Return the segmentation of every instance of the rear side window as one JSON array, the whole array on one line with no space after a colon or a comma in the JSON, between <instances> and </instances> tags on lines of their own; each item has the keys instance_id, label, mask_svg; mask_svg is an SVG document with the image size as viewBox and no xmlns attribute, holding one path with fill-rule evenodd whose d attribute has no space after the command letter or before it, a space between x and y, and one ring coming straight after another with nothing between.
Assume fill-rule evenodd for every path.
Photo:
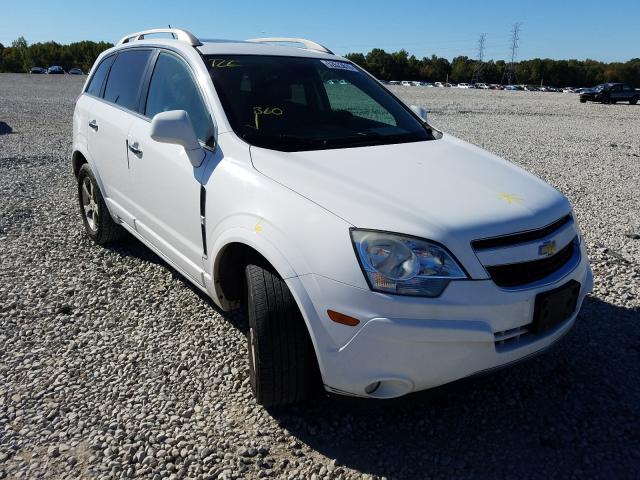
<instances>
[{"instance_id":1,"label":"rear side window","mask_svg":"<svg viewBox=\"0 0 640 480\"><path fill-rule=\"evenodd\" d=\"M86 92L92 95L99 97L101 93L103 83L108 73L109 69L115 58L115 55L112 55L102 60L92 77L86 90Z\"/></svg>"},{"instance_id":2,"label":"rear side window","mask_svg":"<svg viewBox=\"0 0 640 480\"><path fill-rule=\"evenodd\" d=\"M113 63L108 77L104 95L104 99L108 101L134 111L138 111L138 96L143 75L145 71L149 58L151 54L151 50L136 50L121 51Z\"/></svg>"},{"instance_id":3,"label":"rear side window","mask_svg":"<svg viewBox=\"0 0 640 480\"><path fill-rule=\"evenodd\" d=\"M214 132L212 120L189 69L185 63L174 55L165 53L160 53L153 72L148 91L145 114L150 118L161 112L175 110L185 110L188 114L198 138L202 143L209 144Z\"/></svg>"}]
</instances>

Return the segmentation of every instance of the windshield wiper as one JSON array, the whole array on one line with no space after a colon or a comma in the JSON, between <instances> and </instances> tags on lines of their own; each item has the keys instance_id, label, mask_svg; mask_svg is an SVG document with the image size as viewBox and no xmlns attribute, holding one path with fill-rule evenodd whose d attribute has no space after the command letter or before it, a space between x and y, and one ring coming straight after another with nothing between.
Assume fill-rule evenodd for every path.
<instances>
[{"instance_id":1,"label":"windshield wiper","mask_svg":"<svg viewBox=\"0 0 640 480\"><path fill-rule=\"evenodd\" d=\"M337 145L372 145L394 143L399 141L404 142L426 140L426 138L422 138L414 133L392 134L381 134L377 132L363 132L356 135L327 140L329 143Z\"/></svg>"},{"instance_id":2,"label":"windshield wiper","mask_svg":"<svg viewBox=\"0 0 640 480\"><path fill-rule=\"evenodd\" d=\"M250 140L258 145L258 146L265 145L281 147L289 147L294 145L308 147L318 147L323 148L327 146L327 141L324 139L318 139L305 137L301 137L289 134L267 135L262 135L258 133L249 132L245 132L242 136L243 139Z\"/></svg>"}]
</instances>

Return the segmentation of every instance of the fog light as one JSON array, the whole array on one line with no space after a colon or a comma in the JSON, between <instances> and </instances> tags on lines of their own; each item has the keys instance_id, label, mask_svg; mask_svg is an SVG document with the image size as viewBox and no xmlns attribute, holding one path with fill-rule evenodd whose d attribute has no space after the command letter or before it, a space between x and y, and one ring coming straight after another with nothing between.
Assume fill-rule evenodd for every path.
<instances>
[{"instance_id":1,"label":"fog light","mask_svg":"<svg viewBox=\"0 0 640 480\"><path fill-rule=\"evenodd\" d=\"M365 393L370 394L374 393L380 386L382 382L378 381L365 386Z\"/></svg>"}]
</instances>

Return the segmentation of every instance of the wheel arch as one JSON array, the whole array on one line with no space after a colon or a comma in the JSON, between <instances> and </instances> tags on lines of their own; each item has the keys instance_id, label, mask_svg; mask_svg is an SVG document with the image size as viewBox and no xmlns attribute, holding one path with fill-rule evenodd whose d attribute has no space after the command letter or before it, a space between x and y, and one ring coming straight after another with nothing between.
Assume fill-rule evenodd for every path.
<instances>
[{"instance_id":1,"label":"wheel arch","mask_svg":"<svg viewBox=\"0 0 640 480\"><path fill-rule=\"evenodd\" d=\"M77 178L80 170L83 164L88 163L88 161L83 153L79 150L75 150L72 154L72 169L75 177Z\"/></svg>"},{"instance_id":2,"label":"wheel arch","mask_svg":"<svg viewBox=\"0 0 640 480\"><path fill-rule=\"evenodd\" d=\"M216 243L211 252L213 260L211 269L213 282L212 293L216 302L224 310L230 310L237 307L241 299L242 289L244 285L244 268L250 260L257 261L270 267L283 279L295 277L297 273L285 256L267 239L243 228L237 228L225 233Z\"/></svg>"},{"instance_id":3,"label":"wheel arch","mask_svg":"<svg viewBox=\"0 0 640 480\"><path fill-rule=\"evenodd\" d=\"M92 157L86 149L84 145L80 144L75 144L72 153L71 158L72 170L75 177L77 178L81 167L86 163L90 166L97 183L104 198L107 198L106 191L99 171L94 162Z\"/></svg>"}]
</instances>

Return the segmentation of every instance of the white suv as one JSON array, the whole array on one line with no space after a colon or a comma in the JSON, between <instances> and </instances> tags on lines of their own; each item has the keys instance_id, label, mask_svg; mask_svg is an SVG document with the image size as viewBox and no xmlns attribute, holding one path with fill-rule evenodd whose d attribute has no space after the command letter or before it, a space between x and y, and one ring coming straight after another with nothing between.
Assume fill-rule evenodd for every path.
<instances>
[{"instance_id":1,"label":"white suv","mask_svg":"<svg viewBox=\"0 0 640 480\"><path fill-rule=\"evenodd\" d=\"M316 384L339 394L378 398L396 397L522 360L550 346L572 328L583 299L592 286L592 275L582 239L568 200L558 191L511 163L431 127L422 108L407 107L366 71L318 44L304 39L259 39L247 41L200 41L186 30L150 30L127 36L97 59L75 108L72 165L77 180L81 213L87 233L98 245L113 241L126 229L227 311L245 309L249 319L248 349L251 383L258 401L268 406L308 399ZM153 34L169 32L174 39L151 38ZM273 44L279 42L299 43L303 48Z\"/></svg>"}]
</instances>

